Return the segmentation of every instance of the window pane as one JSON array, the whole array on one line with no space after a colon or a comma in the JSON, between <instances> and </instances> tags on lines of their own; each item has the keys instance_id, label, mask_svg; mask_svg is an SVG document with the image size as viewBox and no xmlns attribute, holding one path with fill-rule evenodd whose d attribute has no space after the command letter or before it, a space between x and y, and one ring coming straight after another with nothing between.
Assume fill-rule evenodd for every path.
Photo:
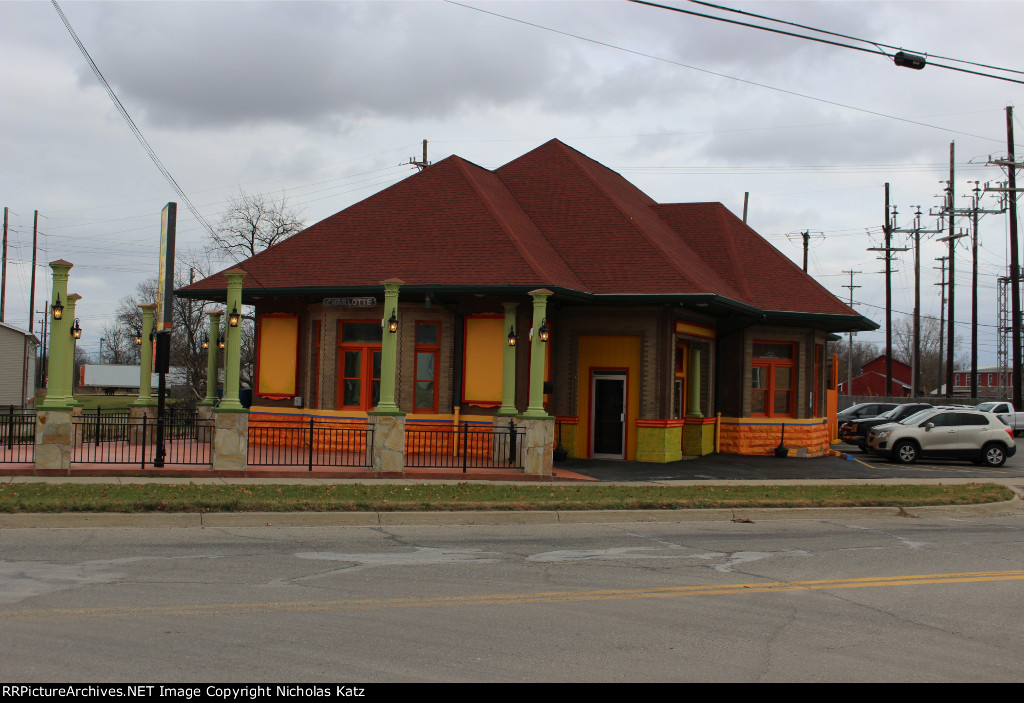
<instances>
[{"instance_id":1,"label":"window pane","mask_svg":"<svg viewBox=\"0 0 1024 703\"><path fill-rule=\"evenodd\" d=\"M788 414L790 413L790 404L791 392L787 391L775 390L773 397L773 415Z\"/></svg>"},{"instance_id":2,"label":"window pane","mask_svg":"<svg viewBox=\"0 0 1024 703\"><path fill-rule=\"evenodd\" d=\"M354 323L347 323L342 323L342 341L350 343L353 342L373 342L380 343L382 340L382 328L380 322Z\"/></svg>"},{"instance_id":3,"label":"window pane","mask_svg":"<svg viewBox=\"0 0 1024 703\"><path fill-rule=\"evenodd\" d=\"M753 344L753 358L780 359L793 359L794 344L786 343L775 343L757 342Z\"/></svg>"},{"instance_id":4,"label":"window pane","mask_svg":"<svg viewBox=\"0 0 1024 703\"><path fill-rule=\"evenodd\" d=\"M372 373L372 377L375 379L379 379L381 376L381 366L382 352L376 350L373 354L372 362L373 366Z\"/></svg>"},{"instance_id":5,"label":"window pane","mask_svg":"<svg viewBox=\"0 0 1024 703\"><path fill-rule=\"evenodd\" d=\"M763 390L752 390L751 395L751 410L753 414L764 414L767 412L766 407L766 392Z\"/></svg>"},{"instance_id":6,"label":"window pane","mask_svg":"<svg viewBox=\"0 0 1024 703\"><path fill-rule=\"evenodd\" d=\"M434 380L434 353L430 352L418 352L416 355L416 381L430 381Z\"/></svg>"},{"instance_id":7,"label":"window pane","mask_svg":"<svg viewBox=\"0 0 1024 703\"><path fill-rule=\"evenodd\" d=\"M415 343L418 345L429 345L436 346L438 343L438 325L431 323L417 323L416 328L416 338Z\"/></svg>"},{"instance_id":8,"label":"window pane","mask_svg":"<svg viewBox=\"0 0 1024 703\"><path fill-rule=\"evenodd\" d=\"M792 389L792 376L793 368L781 366L775 366L775 381L774 386L778 389Z\"/></svg>"},{"instance_id":9,"label":"window pane","mask_svg":"<svg viewBox=\"0 0 1024 703\"><path fill-rule=\"evenodd\" d=\"M344 354L344 378L359 378L361 375L361 352L357 351L346 351Z\"/></svg>"},{"instance_id":10,"label":"window pane","mask_svg":"<svg viewBox=\"0 0 1024 703\"><path fill-rule=\"evenodd\" d=\"M431 410L434 406L434 383L431 381L417 381L415 385L415 401L414 405L416 409L426 409Z\"/></svg>"},{"instance_id":11,"label":"window pane","mask_svg":"<svg viewBox=\"0 0 1024 703\"><path fill-rule=\"evenodd\" d=\"M752 367L752 389L762 389L767 387L767 373L768 369L763 367Z\"/></svg>"},{"instance_id":12,"label":"window pane","mask_svg":"<svg viewBox=\"0 0 1024 703\"><path fill-rule=\"evenodd\" d=\"M344 383L344 396L343 405L348 406L360 406L360 394L361 382L358 378L353 380L346 380Z\"/></svg>"},{"instance_id":13,"label":"window pane","mask_svg":"<svg viewBox=\"0 0 1024 703\"><path fill-rule=\"evenodd\" d=\"M372 401L371 406L375 407L379 404L380 398L380 380L374 380L373 382Z\"/></svg>"}]
</instances>

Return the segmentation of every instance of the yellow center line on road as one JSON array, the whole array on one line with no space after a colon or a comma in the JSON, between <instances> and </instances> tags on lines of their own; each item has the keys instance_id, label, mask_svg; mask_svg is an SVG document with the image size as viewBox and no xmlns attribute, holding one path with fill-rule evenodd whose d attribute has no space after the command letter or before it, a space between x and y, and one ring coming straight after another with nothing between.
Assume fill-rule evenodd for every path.
<instances>
[{"instance_id":1,"label":"yellow center line on road","mask_svg":"<svg viewBox=\"0 0 1024 703\"><path fill-rule=\"evenodd\" d=\"M676 597L691 596L862 588L1024 580L1024 570L892 576L786 582L763 582L651 588L645 589L613 589L441 596L427 596L309 601L277 601L242 603L215 603L199 605L133 606L93 608L10 610L0 612L0 621L29 621L74 618L91 618L108 619L136 617L174 617L286 612L304 612L422 608L483 605L503 605Z\"/></svg>"}]
</instances>

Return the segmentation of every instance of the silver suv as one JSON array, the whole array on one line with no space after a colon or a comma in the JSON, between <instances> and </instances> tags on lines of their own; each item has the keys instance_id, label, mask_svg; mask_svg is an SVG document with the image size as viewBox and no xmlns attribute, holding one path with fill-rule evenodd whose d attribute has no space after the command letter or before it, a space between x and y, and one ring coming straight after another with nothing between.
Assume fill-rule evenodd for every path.
<instances>
[{"instance_id":1,"label":"silver suv","mask_svg":"<svg viewBox=\"0 0 1024 703\"><path fill-rule=\"evenodd\" d=\"M869 451L900 463L910 464L923 457L946 458L962 458L991 467L1003 466L1007 458L1015 455L1016 449L1012 429L994 414L974 410L947 407L924 410L897 423L880 425L868 431L867 444Z\"/></svg>"}]
</instances>

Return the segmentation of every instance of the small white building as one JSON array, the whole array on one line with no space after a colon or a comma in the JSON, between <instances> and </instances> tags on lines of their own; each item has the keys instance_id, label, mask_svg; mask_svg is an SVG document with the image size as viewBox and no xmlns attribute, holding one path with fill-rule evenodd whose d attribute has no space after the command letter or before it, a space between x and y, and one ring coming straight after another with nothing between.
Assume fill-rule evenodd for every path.
<instances>
[{"instance_id":1,"label":"small white building","mask_svg":"<svg viewBox=\"0 0 1024 703\"><path fill-rule=\"evenodd\" d=\"M25 407L33 403L35 392L37 350L40 343L39 339L34 335L4 323L0 323L0 407L10 406Z\"/></svg>"}]
</instances>

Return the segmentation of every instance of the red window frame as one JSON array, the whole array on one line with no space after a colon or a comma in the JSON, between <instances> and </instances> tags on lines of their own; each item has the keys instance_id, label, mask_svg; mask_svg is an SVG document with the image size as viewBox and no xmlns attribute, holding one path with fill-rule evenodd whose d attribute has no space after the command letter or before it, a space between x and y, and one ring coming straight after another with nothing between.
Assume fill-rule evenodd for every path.
<instances>
[{"instance_id":1,"label":"red window frame","mask_svg":"<svg viewBox=\"0 0 1024 703\"><path fill-rule=\"evenodd\" d=\"M796 383L797 373L797 345L793 342L782 342L774 340L754 340L754 348L761 344L790 347L789 358L752 357L751 417L795 417ZM781 392L788 392L788 408L776 408L776 395ZM763 412L754 411L755 404L754 393L763 393ZM780 375L788 375L790 384L786 387L778 387L777 382ZM763 376L763 387L754 387L758 376Z\"/></svg>"},{"instance_id":2,"label":"red window frame","mask_svg":"<svg viewBox=\"0 0 1024 703\"><path fill-rule=\"evenodd\" d=\"M439 382L441 335L441 323L436 321L424 321L416 320L416 342L414 346L413 413L434 413L438 412L439 396ZM431 402L429 407L420 407L421 396L419 386L420 382L431 382L433 387ZM419 361L421 354L433 354L432 376L420 378L421 369ZM435 343L420 343L419 338L420 326L429 326L435 328Z\"/></svg>"},{"instance_id":3,"label":"red window frame","mask_svg":"<svg viewBox=\"0 0 1024 703\"><path fill-rule=\"evenodd\" d=\"M337 324L338 352L338 364L336 405L338 409L370 411L374 408L373 397L374 381L379 389L380 375L374 375L374 353L381 354L382 346L380 342L353 341L344 341L344 324L379 324L374 321L362 320L339 320ZM359 404L345 404L345 381L360 380ZM360 352L359 363L355 375L346 376L346 352Z\"/></svg>"}]
</instances>

